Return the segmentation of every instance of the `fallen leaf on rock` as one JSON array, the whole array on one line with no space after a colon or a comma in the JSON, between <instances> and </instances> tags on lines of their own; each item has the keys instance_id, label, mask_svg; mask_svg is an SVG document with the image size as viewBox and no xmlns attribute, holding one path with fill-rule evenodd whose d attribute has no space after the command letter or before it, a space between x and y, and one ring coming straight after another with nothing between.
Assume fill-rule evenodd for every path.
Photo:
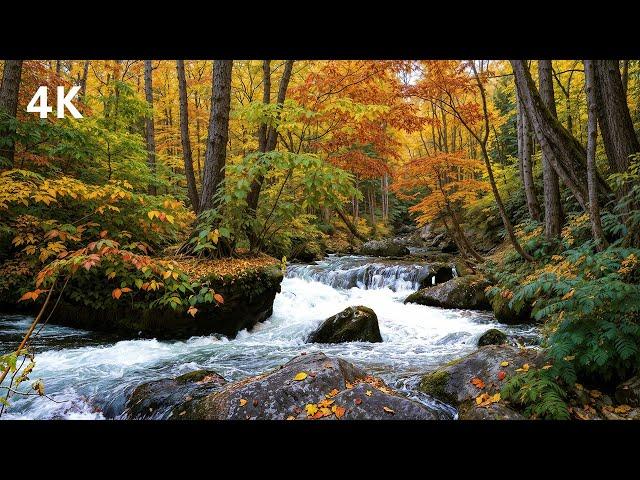
<instances>
[{"instance_id":1,"label":"fallen leaf on rock","mask_svg":"<svg viewBox=\"0 0 640 480\"><path fill-rule=\"evenodd\" d=\"M500 366L503 367L505 367L509 365L509 362L508 361L505 361L501 362Z\"/></svg>"},{"instance_id":2,"label":"fallen leaf on rock","mask_svg":"<svg viewBox=\"0 0 640 480\"><path fill-rule=\"evenodd\" d=\"M365 395L370 396L368 397L372 396L372 392L371 390L367 390L365 393Z\"/></svg>"},{"instance_id":3,"label":"fallen leaf on rock","mask_svg":"<svg viewBox=\"0 0 640 480\"><path fill-rule=\"evenodd\" d=\"M335 406L335 409L332 409L335 415L338 419L342 418L345 414L346 410L344 407L339 406Z\"/></svg>"},{"instance_id":4,"label":"fallen leaf on rock","mask_svg":"<svg viewBox=\"0 0 640 480\"><path fill-rule=\"evenodd\" d=\"M546 364L548 365L544 365L542 368L543 370L547 370L553 367L551 366L553 365Z\"/></svg>"},{"instance_id":5,"label":"fallen leaf on rock","mask_svg":"<svg viewBox=\"0 0 640 480\"><path fill-rule=\"evenodd\" d=\"M332 400L325 399L323 400L317 404L320 407L328 407L335 402Z\"/></svg>"},{"instance_id":6,"label":"fallen leaf on rock","mask_svg":"<svg viewBox=\"0 0 640 480\"><path fill-rule=\"evenodd\" d=\"M332 414L333 413L330 408L326 407L322 407L321 409L320 407L320 413L322 413L322 416L328 416Z\"/></svg>"},{"instance_id":7,"label":"fallen leaf on rock","mask_svg":"<svg viewBox=\"0 0 640 480\"><path fill-rule=\"evenodd\" d=\"M517 372L528 372L530 367L528 363L526 363L520 368L516 369Z\"/></svg>"},{"instance_id":8,"label":"fallen leaf on rock","mask_svg":"<svg viewBox=\"0 0 640 480\"><path fill-rule=\"evenodd\" d=\"M395 411L390 408L386 406L383 406L383 410L387 413L391 414L395 414Z\"/></svg>"},{"instance_id":9,"label":"fallen leaf on rock","mask_svg":"<svg viewBox=\"0 0 640 480\"><path fill-rule=\"evenodd\" d=\"M360 405L362 402L363 401L359 398L356 398L354 401L356 405Z\"/></svg>"},{"instance_id":10,"label":"fallen leaf on rock","mask_svg":"<svg viewBox=\"0 0 640 480\"><path fill-rule=\"evenodd\" d=\"M242 397L239 401L240 406L245 406L247 404L247 400L243 398Z\"/></svg>"},{"instance_id":11,"label":"fallen leaf on rock","mask_svg":"<svg viewBox=\"0 0 640 480\"><path fill-rule=\"evenodd\" d=\"M335 396L339 393L337 389L333 389L326 395L325 395L327 398L331 398Z\"/></svg>"},{"instance_id":12,"label":"fallen leaf on rock","mask_svg":"<svg viewBox=\"0 0 640 480\"><path fill-rule=\"evenodd\" d=\"M501 400L501 396L499 392L493 395L491 395L484 393L475 398L477 407L486 407Z\"/></svg>"},{"instance_id":13,"label":"fallen leaf on rock","mask_svg":"<svg viewBox=\"0 0 640 480\"><path fill-rule=\"evenodd\" d=\"M300 372L296 374L293 379L297 381L301 381L306 379L308 375L306 372Z\"/></svg>"},{"instance_id":14,"label":"fallen leaf on rock","mask_svg":"<svg viewBox=\"0 0 640 480\"><path fill-rule=\"evenodd\" d=\"M506 377L506 372L504 371L499 371L497 375L498 380L501 381Z\"/></svg>"},{"instance_id":15,"label":"fallen leaf on rock","mask_svg":"<svg viewBox=\"0 0 640 480\"><path fill-rule=\"evenodd\" d=\"M182 416L186 414L186 411L183 411L179 413L179 416Z\"/></svg>"},{"instance_id":16,"label":"fallen leaf on rock","mask_svg":"<svg viewBox=\"0 0 640 480\"><path fill-rule=\"evenodd\" d=\"M308 416L312 416L318 412L318 407L314 404L307 404L305 407L305 409L307 413Z\"/></svg>"},{"instance_id":17,"label":"fallen leaf on rock","mask_svg":"<svg viewBox=\"0 0 640 480\"><path fill-rule=\"evenodd\" d=\"M471 383L479 389L481 389L485 387L484 381L481 379L477 377L475 377L471 379Z\"/></svg>"},{"instance_id":18,"label":"fallen leaf on rock","mask_svg":"<svg viewBox=\"0 0 640 480\"><path fill-rule=\"evenodd\" d=\"M287 417L286 420L295 420L295 417L291 415Z\"/></svg>"},{"instance_id":19,"label":"fallen leaf on rock","mask_svg":"<svg viewBox=\"0 0 640 480\"><path fill-rule=\"evenodd\" d=\"M353 384L349 383L351 382L347 382L346 381L345 386L347 389L351 389L353 388Z\"/></svg>"},{"instance_id":20,"label":"fallen leaf on rock","mask_svg":"<svg viewBox=\"0 0 640 480\"><path fill-rule=\"evenodd\" d=\"M631 409L631 407L629 405L623 404L614 408L614 413L620 414L624 414L628 413Z\"/></svg>"}]
</instances>

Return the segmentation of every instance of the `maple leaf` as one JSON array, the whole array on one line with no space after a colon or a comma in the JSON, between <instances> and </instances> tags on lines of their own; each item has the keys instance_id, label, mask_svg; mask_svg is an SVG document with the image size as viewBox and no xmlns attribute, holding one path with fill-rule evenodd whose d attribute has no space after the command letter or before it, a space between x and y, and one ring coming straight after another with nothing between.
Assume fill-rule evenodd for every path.
<instances>
[{"instance_id":1,"label":"maple leaf","mask_svg":"<svg viewBox=\"0 0 640 480\"><path fill-rule=\"evenodd\" d=\"M307 413L308 416L312 416L316 414L318 412L318 408L317 405L313 404L307 404L305 407L305 409Z\"/></svg>"},{"instance_id":2,"label":"maple leaf","mask_svg":"<svg viewBox=\"0 0 640 480\"><path fill-rule=\"evenodd\" d=\"M329 398L336 396L339 393L337 389L334 388L334 389L329 392L329 393L325 395L328 399Z\"/></svg>"},{"instance_id":3,"label":"maple leaf","mask_svg":"<svg viewBox=\"0 0 640 480\"><path fill-rule=\"evenodd\" d=\"M613 409L614 413L620 414L624 414L628 413L631 409L632 408L628 405L624 404L618 406Z\"/></svg>"},{"instance_id":4,"label":"maple leaf","mask_svg":"<svg viewBox=\"0 0 640 480\"><path fill-rule=\"evenodd\" d=\"M372 397L372 392L371 390L367 390L365 393L365 395L370 397L371 395Z\"/></svg>"},{"instance_id":5,"label":"maple leaf","mask_svg":"<svg viewBox=\"0 0 640 480\"><path fill-rule=\"evenodd\" d=\"M527 363L526 363L520 368L516 369L517 372L528 372L530 368L530 365Z\"/></svg>"},{"instance_id":6,"label":"maple leaf","mask_svg":"<svg viewBox=\"0 0 640 480\"><path fill-rule=\"evenodd\" d=\"M334 403L334 400L325 399L323 400L317 404L320 407L328 407Z\"/></svg>"},{"instance_id":7,"label":"maple leaf","mask_svg":"<svg viewBox=\"0 0 640 480\"><path fill-rule=\"evenodd\" d=\"M395 411L390 408L386 406L384 406L383 409L386 413L393 414L395 414Z\"/></svg>"},{"instance_id":8,"label":"maple leaf","mask_svg":"<svg viewBox=\"0 0 640 480\"><path fill-rule=\"evenodd\" d=\"M298 381L302 381L306 379L308 375L306 372L299 372L294 376L293 380Z\"/></svg>"},{"instance_id":9,"label":"maple leaf","mask_svg":"<svg viewBox=\"0 0 640 480\"><path fill-rule=\"evenodd\" d=\"M500 363L500 365L501 367L505 367L509 365L509 362L508 361L504 361Z\"/></svg>"},{"instance_id":10,"label":"maple leaf","mask_svg":"<svg viewBox=\"0 0 640 480\"><path fill-rule=\"evenodd\" d=\"M481 389L485 387L485 384L483 380L477 377L473 377L470 382L479 389Z\"/></svg>"},{"instance_id":11,"label":"maple leaf","mask_svg":"<svg viewBox=\"0 0 640 480\"><path fill-rule=\"evenodd\" d=\"M340 406L334 406L334 410L333 408L332 410L337 418L339 419L341 418L345 415L346 411L346 410L344 407Z\"/></svg>"},{"instance_id":12,"label":"maple leaf","mask_svg":"<svg viewBox=\"0 0 640 480\"><path fill-rule=\"evenodd\" d=\"M247 400L243 398L242 398L238 400L240 401L239 402L240 406L245 406L247 404Z\"/></svg>"},{"instance_id":13,"label":"maple leaf","mask_svg":"<svg viewBox=\"0 0 640 480\"><path fill-rule=\"evenodd\" d=\"M506 372L504 371L499 371L497 375L498 380L501 381L506 377Z\"/></svg>"},{"instance_id":14,"label":"maple leaf","mask_svg":"<svg viewBox=\"0 0 640 480\"><path fill-rule=\"evenodd\" d=\"M120 288L117 288L112 291L112 298L117 299L118 299L121 297L122 291Z\"/></svg>"}]
</instances>

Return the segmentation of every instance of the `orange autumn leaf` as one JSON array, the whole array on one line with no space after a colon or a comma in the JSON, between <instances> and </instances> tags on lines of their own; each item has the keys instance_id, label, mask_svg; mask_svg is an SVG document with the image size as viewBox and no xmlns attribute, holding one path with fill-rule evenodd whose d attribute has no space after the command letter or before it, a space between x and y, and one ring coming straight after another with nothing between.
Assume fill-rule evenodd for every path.
<instances>
[{"instance_id":1,"label":"orange autumn leaf","mask_svg":"<svg viewBox=\"0 0 640 480\"><path fill-rule=\"evenodd\" d=\"M506 377L506 372L504 371L499 371L497 375L498 380L501 381Z\"/></svg>"},{"instance_id":2,"label":"orange autumn leaf","mask_svg":"<svg viewBox=\"0 0 640 480\"><path fill-rule=\"evenodd\" d=\"M481 389L485 387L485 384L483 380L477 377L475 377L471 379L471 383L479 389Z\"/></svg>"},{"instance_id":3,"label":"orange autumn leaf","mask_svg":"<svg viewBox=\"0 0 640 480\"><path fill-rule=\"evenodd\" d=\"M120 288L117 288L112 291L112 298L117 299L118 299L121 297L122 291Z\"/></svg>"},{"instance_id":4,"label":"orange autumn leaf","mask_svg":"<svg viewBox=\"0 0 640 480\"><path fill-rule=\"evenodd\" d=\"M340 419L341 418L345 415L346 410L344 407L338 406L336 407L335 408L334 413L336 417L336 418Z\"/></svg>"},{"instance_id":5,"label":"orange autumn leaf","mask_svg":"<svg viewBox=\"0 0 640 480\"><path fill-rule=\"evenodd\" d=\"M395 414L395 411L390 408L386 406L384 406L383 409L386 413L393 414L391 415Z\"/></svg>"},{"instance_id":6,"label":"orange autumn leaf","mask_svg":"<svg viewBox=\"0 0 640 480\"><path fill-rule=\"evenodd\" d=\"M217 293L215 294L214 295L214 299L215 299L217 303L223 304L224 303L224 299L223 296Z\"/></svg>"},{"instance_id":7,"label":"orange autumn leaf","mask_svg":"<svg viewBox=\"0 0 640 480\"><path fill-rule=\"evenodd\" d=\"M198 311L198 309L197 308L192 306L187 311L187 313L193 317L195 317L195 316Z\"/></svg>"}]
</instances>

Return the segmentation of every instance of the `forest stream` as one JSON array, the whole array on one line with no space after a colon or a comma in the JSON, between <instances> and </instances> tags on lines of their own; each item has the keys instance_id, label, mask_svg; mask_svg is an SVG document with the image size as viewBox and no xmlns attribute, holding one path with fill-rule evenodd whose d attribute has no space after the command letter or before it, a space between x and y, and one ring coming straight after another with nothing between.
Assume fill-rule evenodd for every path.
<instances>
[{"instance_id":1,"label":"forest stream","mask_svg":"<svg viewBox=\"0 0 640 480\"><path fill-rule=\"evenodd\" d=\"M427 263L415 263L357 256L329 256L311 265L293 264L288 266L281 293L276 296L272 317L249 332L241 331L233 341L221 336L193 337L185 341L159 341L154 339L122 340L102 334L48 324L34 340L37 366L31 378L43 378L47 397L15 397L2 419L109 419L122 417L127 398L135 387L151 380L175 376L197 369L213 369L231 382L272 369L303 352L324 351L327 355L341 357L380 377L406 395L440 410L447 418L457 418L455 409L414 390L420 375L474 350L479 336L496 323L492 313L467 310L448 310L402 302L408 295L417 289L427 273ZM383 343L306 344L305 339L325 319L351 305L363 305L372 308L378 316ZM0 315L0 342L3 351L10 351L19 341L33 318L19 315ZM537 343L536 327L498 325L501 330L525 344Z\"/></svg>"}]
</instances>

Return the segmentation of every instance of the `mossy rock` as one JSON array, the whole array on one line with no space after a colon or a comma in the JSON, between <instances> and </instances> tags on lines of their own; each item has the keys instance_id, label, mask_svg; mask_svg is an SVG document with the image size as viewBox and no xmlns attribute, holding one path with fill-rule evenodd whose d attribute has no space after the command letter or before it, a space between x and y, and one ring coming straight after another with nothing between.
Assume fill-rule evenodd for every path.
<instances>
[{"instance_id":1,"label":"mossy rock","mask_svg":"<svg viewBox=\"0 0 640 480\"><path fill-rule=\"evenodd\" d=\"M373 310L364 306L351 306L339 313L325 320L309 337L308 342L317 343L340 343L361 341L362 342L382 342L382 338L380 333L377 316Z\"/></svg>"},{"instance_id":2,"label":"mossy rock","mask_svg":"<svg viewBox=\"0 0 640 480\"><path fill-rule=\"evenodd\" d=\"M407 297L404 302L444 308L461 309L488 310L490 306L485 294L485 288L491 284L483 277L479 275L469 275L462 277L457 277L438 285L421 289Z\"/></svg>"},{"instance_id":3,"label":"mossy rock","mask_svg":"<svg viewBox=\"0 0 640 480\"><path fill-rule=\"evenodd\" d=\"M433 372L425 374L422 378L418 387L418 390L448 404L456 404L456 397L448 392L446 387L447 385L449 373L444 370L438 370Z\"/></svg>"},{"instance_id":4,"label":"mossy rock","mask_svg":"<svg viewBox=\"0 0 640 480\"><path fill-rule=\"evenodd\" d=\"M498 322L509 325L533 323L536 321L531 317L532 309L530 305L524 305L518 310L509 306L510 300L509 298L505 298L498 294L492 297L490 301L491 307Z\"/></svg>"},{"instance_id":5,"label":"mossy rock","mask_svg":"<svg viewBox=\"0 0 640 480\"><path fill-rule=\"evenodd\" d=\"M497 329L490 329L481 335L478 341L478 346L480 347L488 345L501 345L507 343L507 335L501 331Z\"/></svg>"}]
</instances>

